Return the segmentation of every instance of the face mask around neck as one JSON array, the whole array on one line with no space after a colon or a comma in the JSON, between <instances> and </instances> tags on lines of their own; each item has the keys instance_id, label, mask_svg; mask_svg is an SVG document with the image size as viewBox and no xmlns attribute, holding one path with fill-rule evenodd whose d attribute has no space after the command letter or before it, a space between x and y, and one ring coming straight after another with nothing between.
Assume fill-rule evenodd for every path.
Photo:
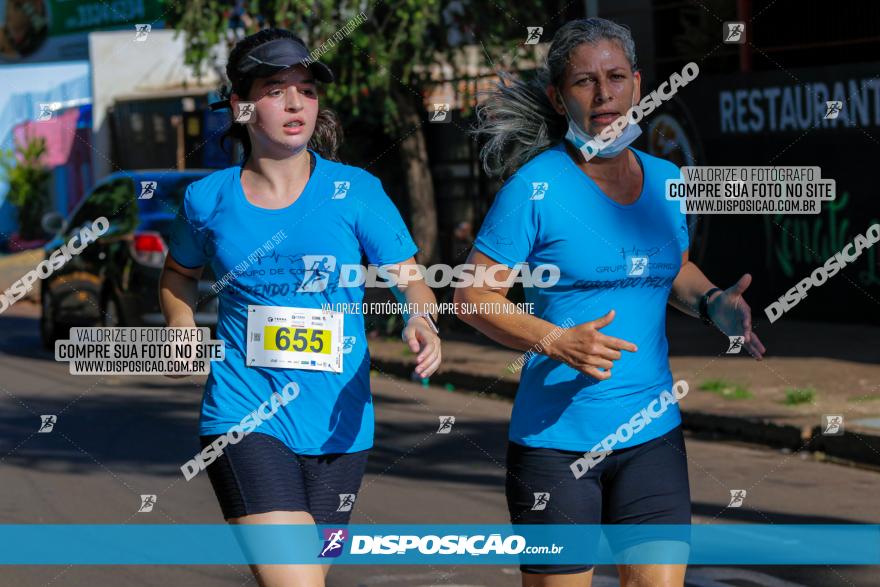
<instances>
[{"instance_id":1,"label":"face mask around neck","mask_svg":"<svg viewBox=\"0 0 880 587\"><path fill-rule=\"evenodd\" d=\"M627 123L623 131L611 142L604 145L598 135L594 136L587 134L571 117L563 103L563 108L565 109L568 122L568 128L565 138L581 150L587 160L595 156L606 158L612 158L621 153L643 133L638 124Z\"/></svg>"}]
</instances>

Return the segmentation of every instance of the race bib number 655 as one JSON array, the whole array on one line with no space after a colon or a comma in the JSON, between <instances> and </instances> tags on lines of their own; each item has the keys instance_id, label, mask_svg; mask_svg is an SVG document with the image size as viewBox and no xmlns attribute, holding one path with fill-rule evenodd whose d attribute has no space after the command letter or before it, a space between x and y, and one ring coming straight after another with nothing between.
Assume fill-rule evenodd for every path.
<instances>
[{"instance_id":1,"label":"race bib number 655","mask_svg":"<svg viewBox=\"0 0 880 587\"><path fill-rule=\"evenodd\" d=\"M302 352L306 351L324 354L330 354L331 350L332 334L330 330L324 330L309 328L290 328L286 326L264 326L263 349L268 350Z\"/></svg>"},{"instance_id":2,"label":"race bib number 655","mask_svg":"<svg viewBox=\"0 0 880 587\"><path fill-rule=\"evenodd\" d=\"M248 310L247 337L247 366L254 366L319 370L342 372L342 359L343 321L341 313L318 309L249 305Z\"/></svg>"}]
</instances>

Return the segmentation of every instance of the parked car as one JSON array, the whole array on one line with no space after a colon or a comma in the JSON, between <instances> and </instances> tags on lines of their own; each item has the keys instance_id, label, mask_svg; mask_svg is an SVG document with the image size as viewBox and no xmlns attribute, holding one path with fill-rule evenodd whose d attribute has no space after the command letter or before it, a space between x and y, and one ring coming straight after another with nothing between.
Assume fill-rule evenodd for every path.
<instances>
[{"instance_id":1,"label":"parked car","mask_svg":"<svg viewBox=\"0 0 880 587\"><path fill-rule=\"evenodd\" d=\"M181 171L145 170L116 172L101 180L79 204L67 220L53 212L43 217L43 227L56 237L43 247L47 258L86 226L102 216L109 220L111 228L95 242L73 257L41 283L41 306L40 329L43 344L52 350L56 339L66 339L71 326L165 326L158 295L159 279L167 250L170 229L188 185L212 172L206 169ZM199 300L195 317L197 325L215 327L217 320L217 299L211 287L215 277L207 266L199 285Z\"/></svg>"}]
</instances>

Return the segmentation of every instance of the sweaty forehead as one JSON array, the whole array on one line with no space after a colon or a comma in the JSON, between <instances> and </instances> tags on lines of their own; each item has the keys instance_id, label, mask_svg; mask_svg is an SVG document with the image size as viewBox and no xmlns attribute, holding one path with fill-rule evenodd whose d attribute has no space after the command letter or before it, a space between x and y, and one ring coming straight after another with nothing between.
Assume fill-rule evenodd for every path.
<instances>
[{"instance_id":1,"label":"sweaty forehead","mask_svg":"<svg viewBox=\"0 0 880 587\"><path fill-rule=\"evenodd\" d=\"M569 71L603 71L619 67L629 69L630 64L621 46L615 41L602 39L597 44L583 43L575 48L571 53L569 67Z\"/></svg>"}]
</instances>

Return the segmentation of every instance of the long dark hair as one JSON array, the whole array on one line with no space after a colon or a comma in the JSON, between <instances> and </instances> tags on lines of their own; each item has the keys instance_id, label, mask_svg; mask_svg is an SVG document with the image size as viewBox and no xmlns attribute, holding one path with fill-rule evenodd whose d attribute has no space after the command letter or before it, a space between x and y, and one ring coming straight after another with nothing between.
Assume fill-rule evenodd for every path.
<instances>
[{"instance_id":1,"label":"long dark hair","mask_svg":"<svg viewBox=\"0 0 880 587\"><path fill-rule=\"evenodd\" d=\"M224 85L220 91L223 98L227 99L234 93L243 99L247 99L255 77L236 75L234 66L247 52L269 41L282 38L300 39L289 30L277 28L268 28L259 31L238 41L231 51L227 62L226 73L229 84ZM343 139L343 131L337 115L331 109L319 108L314 132L307 146L326 159L338 161L338 152ZM232 121L229 127L220 138L221 146L225 151L225 141L232 139L240 141L243 148L242 164L247 161L252 151L252 146L246 125Z\"/></svg>"}]
</instances>

